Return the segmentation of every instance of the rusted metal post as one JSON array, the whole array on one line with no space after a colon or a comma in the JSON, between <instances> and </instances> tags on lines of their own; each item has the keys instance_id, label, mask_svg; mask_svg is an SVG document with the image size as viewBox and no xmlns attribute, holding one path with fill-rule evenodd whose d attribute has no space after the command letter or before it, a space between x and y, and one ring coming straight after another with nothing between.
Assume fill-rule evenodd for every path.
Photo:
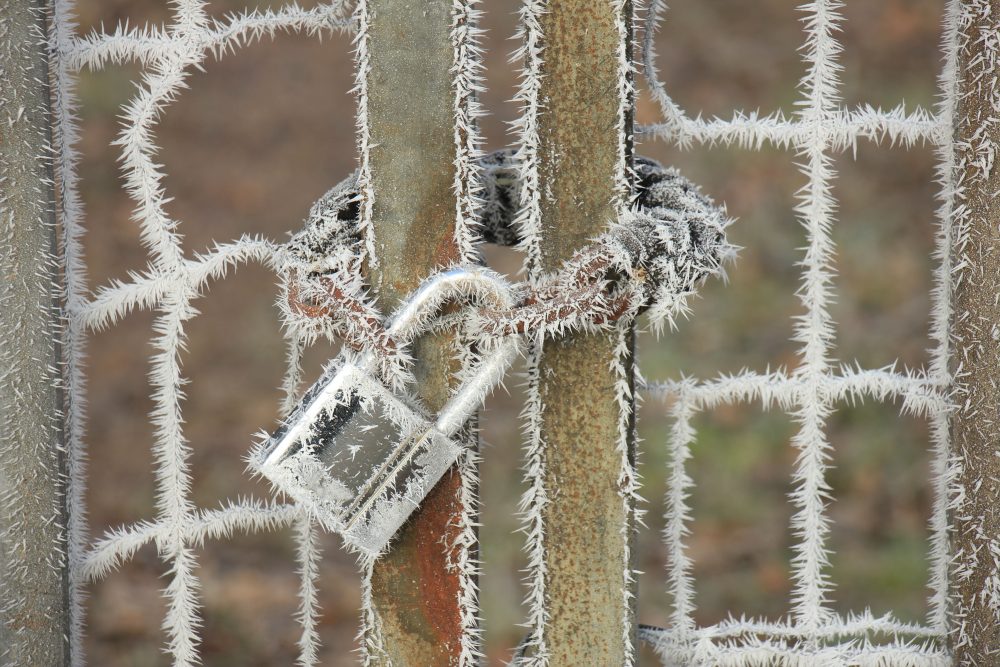
<instances>
[{"instance_id":1,"label":"rusted metal post","mask_svg":"<svg viewBox=\"0 0 1000 667\"><path fill-rule=\"evenodd\" d=\"M48 3L43 0L0 0L0 665L43 667L69 664L69 614L66 557L65 457L62 447L58 289L59 279L56 259L55 196L52 169L48 53L46 37Z\"/></svg>"},{"instance_id":2,"label":"rusted metal post","mask_svg":"<svg viewBox=\"0 0 1000 667\"><path fill-rule=\"evenodd\" d=\"M369 68L367 83L372 212L377 263L369 273L381 309L388 313L434 271L461 258L455 239L456 195L453 189L455 174L453 51L450 34L453 4L451 0L367 0ZM452 467L406 524L388 554L375 563L371 579L372 604L377 617L377 637L369 637L370 644L381 644L381 651L372 652L374 664L398 667L449 667L458 663L462 625L459 603L461 581L449 545L454 544L462 510L460 476ZM413 346L419 397L434 411L446 403L456 369L453 342L449 336L425 336Z\"/></svg>"},{"instance_id":3,"label":"rusted metal post","mask_svg":"<svg viewBox=\"0 0 1000 667\"><path fill-rule=\"evenodd\" d=\"M634 633L634 594L633 582L628 580L633 529L633 508L629 490L622 487L623 446L630 466L634 460L633 417L626 415L628 436L621 443L622 409L618 399L624 381L631 390L634 332L626 332L625 377L611 367L620 354L618 333L597 335L578 334L545 342L538 364L538 394L541 406L541 441L544 445L543 486L547 500L542 506L545 594L549 617L544 629L544 646L551 667L630 665ZM541 194L539 246L542 271L551 271L614 221L623 195L623 161L631 161L631 103L622 104L623 51L627 60L631 28L631 5L610 0L548 0L538 15L541 43L538 131L538 190ZM631 396L625 399L631 414Z\"/></svg>"},{"instance_id":4,"label":"rusted metal post","mask_svg":"<svg viewBox=\"0 0 1000 667\"><path fill-rule=\"evenodd\" d=\"M1000 169L993 163L1000 149L1000 89L996 76L1000 55L997 20L1000 15L1000 0L961 0L957 9L957 103L954 128L956 184L952 246L951 324L950 329L956 409L950 421L952 451L960 465L957 492L951 515L953 547L951 586L952 644L957 665L982 666L1000 664L1000 206L996 197L1000 189Z\"/></svg>"}]
</instances>

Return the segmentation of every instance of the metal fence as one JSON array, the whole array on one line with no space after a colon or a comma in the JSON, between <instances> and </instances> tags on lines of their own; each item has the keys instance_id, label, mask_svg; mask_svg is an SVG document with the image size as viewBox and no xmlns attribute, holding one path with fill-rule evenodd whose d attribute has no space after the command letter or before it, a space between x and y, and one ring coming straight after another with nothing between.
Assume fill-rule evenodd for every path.
<instances>
[{"instance_id":1,"label":"metal fence","mask_svg":"<svg viewBox=\"0 0 1000 667\"><path fill-rule=\"evenodd\" d=\"M991 664L1000 648L1000 552L997 363L1000 279L993 200L999 188L993 168L1000 103L996 80L1000 6L985 0L950 0L946 13L940 102L936 110L844 108L838 91L840 2L819 0L804 5L806 72L796 110L764 116L736 111L731 119L694 119L678 107L656 79L652 35L664 4L652 0L640 58L664 119L637 135L685 145L777 146L799 158L806 180L796 212L808 235L798 293L806 313L794 323L801 362L793 372L750 372L710 379L651 381L645 390L673 398L666 539L673 609L669 629L639 629L667 665L907 665ZM110 574L144 545L154 542L170 569L164 625L174 665L198 662L196 546L238 532L294 526L301 583L301 665L316 665L316 530L305 513L293 506L260 499L239 500L215 511L199 508L191 501L190 451L183 432L181 352L194 303L209 283L243 262L271 262L273 243L249 237L219 244L209 253L190 256L180 244L181 221L171 218L153 130L195 67L278 32L351 33L359 45L360 141L363 157L380 112L367 107L371 41L372 2L335 2L304 10L294 5L215 20L200 0L176 1L169 25L76 34L69 0L55 1L49 27L54 141L48 142L44 101L23 102L33 82L43 90L44 74L32 74L17 88L12 74L48 60L38 45L37 8L10 0L0 6L0 41L26 65L7 65L1 107L6 127L22 130L28 152L15 153L14 131L2 135L4 258L11 263L22 247L15 225L40 221L47 206L57 210L65 321L61 337L65 446L50 432L33 445L8 425L24 399L19 381L35 372L12 363L4 378L3 516L5 581L15 581L11 564L28 557L10 546L38 539L59 555L63 537L25 533L22 478L10 462L44 450L49 472L65 458L66 482L46 482L67 498L65 561L54 556L47 571L69 573L66 608L56 611L5 590L6 660L12 664L47 664L59 650L61 629L44 642L19 634L21 611L42 623L66 628L71 664L82 664L83 598L87 582ZM832 360L832 229L836 224L832 156L861 141L937 147L941 193L933 313L935 346L930 367L909 372L841 367ZM689 525L687 462L696 436L691 419L700 412L742 401L780 408L797 422L793 531L796 538L790 619L783 621L735 620L701 628L694 623L691 565L684 542ZM828 470L834 458L825 434L827 418L838 405L857 397L901 402L903 411L928 417L932 426L934 507L931 523L930 613L925 623L910 624L861 612L845 618L831 610ZM157 516L89 540L83 499L87 475L82 423L86 396L81 354L88 329L107 328L137 308L156 312L152 380ZM125 125L119 141L126 182L149 257L148 268L128 281L87 290L81 246L83 213L76 190L77 138L74 92L76 71L135 62L144 69L137 91L123 110ZM563 642L552 627L553 586L544 504L551 495L543 446L544 407L535 399L528 409L531 496L527 500L531 562L530 617L535 663L563 664L546 641ZM545 154L538 137L546 46L558 42L558 23L546 19L574 5L528 0L522 13L526 69L522 92L522 178L535 188ZM456 97L448 102L449 120L474 121L468 94L477 84L476 60L466 57L475 44L475 2L454 2L444 40L450 42ZM473 518L467 518L458 600L460 645L455 664L474 664L478 647ZM611 74L623 109L631 95L629 3L596 0L620 42L610 57L622 66ZM471 194L463 191L477 147L464 126L454 133L457 225L467 218ZM59 195L44 190L51 181L43 172L34 174L40 205L18 208L15 161L53 163ZM633 575L625 539L620 611L613 612L621 660L633 661L630 585ZM365 618L369 658L377 663L386 647L369 571ZM529 189L522 218L535 268L545 257L539 248L542 210ZM616 398L617 476L631 474L627 435L629 407ZM629 523L631 485L626 478L616 499ZM624 119L611 134L616 149L626 150ZM453 491L468 509L472 477ZM612 341L612 358L621 359L621 340ZM292 379L300 341L293 341Z\"/></svg>"}]
</instances>

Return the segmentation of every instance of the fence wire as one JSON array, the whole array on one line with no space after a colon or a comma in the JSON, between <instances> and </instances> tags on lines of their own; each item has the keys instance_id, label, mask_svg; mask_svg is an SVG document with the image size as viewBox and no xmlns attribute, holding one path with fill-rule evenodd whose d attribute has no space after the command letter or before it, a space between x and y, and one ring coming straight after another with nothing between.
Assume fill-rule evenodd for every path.
<instances>
[{"instance_id":1,"label":"fence wire","mask_svg":"<svg viewBox=\"0 0 1000 667\"><path fill-rule=\"evenodd\" d=\"M839 1L819 0L804 5L807 73L798 86L802 98L794 115L736 113L729 120L691 118L671 100L655 73L653 32L665 4L652 0L642 52L650 88L663 113L663 122L638 129L641 136L688 146L725 144L757 150L768 144L793 151L802 162L807 183L796 211L808 235L798 295L806 311L794 324L802 363L792 372L748 372L711 379L687 379L649 383L648 392L673 399L665 539L670 556L667 578L674 605L668 630L643 629L639 635L654 646L665 664L761 665L776 660L779 664L928 666L949 664L945 642L948 557L946 513L951 472L948 459L948 286L955 161L951 139L955 103L957 0L950 1L946 24L940 106L934 111L843 107L839 93ZM181 355L187 323L197 314L192 305L210 283L244 262L270 263L275 247L267 240L245 237L192 257L184 253L177 221L169 216L153 130L167 108L183 90L189 73L212 56L223 57L254 41L283 32L350 33L354 26L347 0L337 0L306 11L293 4L276 11L251 11L221 20L210 18L201 0L176 0L169 25L76 34L71 0L56 0L51 45L56 58L56 162L62 188L60 202L67 281L70 484L70 547L73 664L82 666L83 596L87 583L110 574L144 545L153 543L170 566L164 626L175 665L197 664L199 644L197 550L202 543L235 534L294 526L300 576L300 666L316 665L318 647L316 589L318 551L316 533L307 516L295 506L259 499L237 500L217 509L196 508L190 496L189 448L183 432ZM866 369L841 366L833 360L832 343L836 325L828 310L833 295L831 228L836 225L832 157L861 140L907 145L927 142L938 149L941 193L937 239L937 275L934 293L933 357L929 368L901 374L892 368ZM787 412L798 423L793 528L796 537L791 618L777 622L736 618L706 628L694 622L693 580L685 543L690 521L687 500L692 483L685 469L695 437L693 415L720 405L752 401ZM825 422L838 403L864 397L879 401L901 400L903 412L925 416L932 424L935 502L931 523L930 613L924 624L905 624L891 616L839 615L830 608L829 488L825 479L831 457ZM152 382L157 517L111 531L92 542L88 537L84 508L86 461L84 439L85 383L82 352L87 331L110 327L138 308L156 312ZM89 293L81 249L83 215L75 175L78 137L74 90L76 73L128 62L144 67L138 90L123 110L124 126L119 141L127 191L133 200L149 261L147 270Z\"/></svg>"},{"instance_id":2,"label":"fence wire","mask_svg":"<svg viewBox=\"0 0 1000 667\"><path fill-rule=\"evenodd\" d=\"M754 665L762 664L831 665L945 665L951 662L945 643L948 566L947 511L952 470L948 457L948 337L951 224L954 193L952 131L955 102L957 10L960 2L950 2L944 38L945 69L940 79L941 100L937 111L843 107L839 91L841 2L820 0L803 5L805 40L802 51L808 69L798 85L797 111L788 117L780 111L767 116L736 112L730 120L691 118L672 100L656 75L653 39L664 2L653 0L641 55L651 91L662 112L663 121L640 129L641 135L685 146L723 144L758 150L767 145L794 151L807 182L800 192L796 211L808 237L797 294L806 313L795 318L793 341L798 344L800 364L792 373L747 371L713 379L691 379L651 383L648 388L655 395L673 398L673 424L668 440L670 465L664 538L669 552L668 583L673 602L670 629L643 632L666 664ZM840 365L832 358L836 324L828 309L833 300L835 199L832 189L834 153L855 147L859 139L908 146L923 143L937 147L942 204L938 216L936 284L933 295L932 357L930 368L902 373L891 367L868 369ZM798 452L794 476L792 529L796 539L792 569L793 588L790 619L781 623L735 617L711 627L697 627L694 618L694 582L685 544L690 518L687 500L693 482L685 470L696 434L691 421L697 413L723 405L752 402L784 411L799 425L792 442ZM826 434L827 419L838 404L864 398L882 402L901 401L902 412L928 418L932 430L934 502L930 528L930 610L924 625L902 623L891 614L875 618L868 612L844 617L830 608L830 488L826 477L833 456Z\"/></svg>"}]
</instances>

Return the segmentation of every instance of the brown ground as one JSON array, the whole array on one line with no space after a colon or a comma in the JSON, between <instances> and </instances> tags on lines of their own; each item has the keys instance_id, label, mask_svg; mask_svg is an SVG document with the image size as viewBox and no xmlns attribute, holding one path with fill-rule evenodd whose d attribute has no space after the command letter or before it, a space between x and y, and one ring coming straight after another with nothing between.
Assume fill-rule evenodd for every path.
<instances>
[{"instance_id":1,"label":"brown ground","mask_svg":"<svg viewBox=\"0 0 1000 667\"><path fill-rule=\"evenodd\" d=\"M287 36L243 49L197 73L158 129L169 189L189 253L248 232L279 239L296 228L311 202L352 169L355 158L350 46L344 36L323 40ZM680 166L741 219L732 236L745 248L727 286L712 283L678 333L642 341L642 370L649 379L796 364L789 317L799 312L796 266L805 237L792 212L795 192L804 182L788 152L697 148L685 154L655 144L640 151ZM838 226L838 356L870 366L899 360L912 366L926 362L934 198L933 155L927 147L907 151L863 145L838 161L842 222ZM790 418L751 407L726 407L702 416L691 468L696 484L691 552L697 564L699 619L709 623L732 611L776 616L787 613L789 538ZM837 467L833 470L836 602L843 609L895 610L915 620L925 612L925 535L929 504L926 424L898 414L892 405L843 406L830 421ZM244 474L243 457L253 432L274 422L284 357L271 274L251 266L214 285L188 330L186 432L192 446L195 501L206 508L238 494L266 492ZM687 109L726 116L735 108L791 111L800 65L800 15L787 0L674 0L659 41L661 70L670 90ZM136 314L90 341L89 509L93 533L153 515L154 491L150 451L148 362L152 315ZM288 534L278 532L207 544L199 553L204 623L204 663L213 666L291 664L297 636L293 549ZM849 1L844 32L845 98L850 102L933 104L938 63L940 0ZM512 397L495 397L486 411L482 594L491 664L500 664L520 637L523 556L514 505L520 493L518 412L521 390L511 381ZM82 187L87 209L86 253L93 287L126 275L146 263L110 143L119 129L118 108L131 94L135 68L121 67L82 76ZM164 568L150 548L90 590L88 649L91 665L167 665L161 628ZM664 550L656 538L662 526L665 410L650 399L640 414L648 529L641 534L642 622L664 623L669 600L663 590ZM357 569L332 538L326 541L321 577L323 665L352 665L359 599ZM515 68L507 64L517 3L487 1L488 91L483 100L493 114L483 122L490 149L510 143L504 124L514 117ZM163 19L166 9L148 0L103 0L81 6L83 27ZM217 14L242 7L236 0L212 4ZM652 121L656 110L643 98L639 118ZM331 352L327 348L311 354L313 371ZM495 260L509 271L517 262L509 252Z\"/></svg>"}]
</instances>

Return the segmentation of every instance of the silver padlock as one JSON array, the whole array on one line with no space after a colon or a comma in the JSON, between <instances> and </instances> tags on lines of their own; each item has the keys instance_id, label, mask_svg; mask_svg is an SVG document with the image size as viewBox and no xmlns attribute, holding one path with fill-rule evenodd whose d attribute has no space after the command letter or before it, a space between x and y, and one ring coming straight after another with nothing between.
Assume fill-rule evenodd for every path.
<instances>
[{"instance_id":1,"label":"silver padlock","mask_svg":"<svg viewBox=\"0 0 1000 667\"><path fill-rule=\"evenodd\" d=\"M493 349L434 418L402 396L397 395L376 375L376 361L370 353L357 358L342 352L306 393L282 425L263 444L255 463L259 471L289 496L310 508L327 528L342 535L345 541L367 557L377 557L435 484L460 455L463 444L455 437L518 355L519 340L510 336ZM410 296L388 323L386 331L395 341L409 341L427 329L441 305L450 300L474 298L504 311L512 305L511 291L504 280L488 269L462 268L439 273Z\"/></svg>"}]
</instances>

